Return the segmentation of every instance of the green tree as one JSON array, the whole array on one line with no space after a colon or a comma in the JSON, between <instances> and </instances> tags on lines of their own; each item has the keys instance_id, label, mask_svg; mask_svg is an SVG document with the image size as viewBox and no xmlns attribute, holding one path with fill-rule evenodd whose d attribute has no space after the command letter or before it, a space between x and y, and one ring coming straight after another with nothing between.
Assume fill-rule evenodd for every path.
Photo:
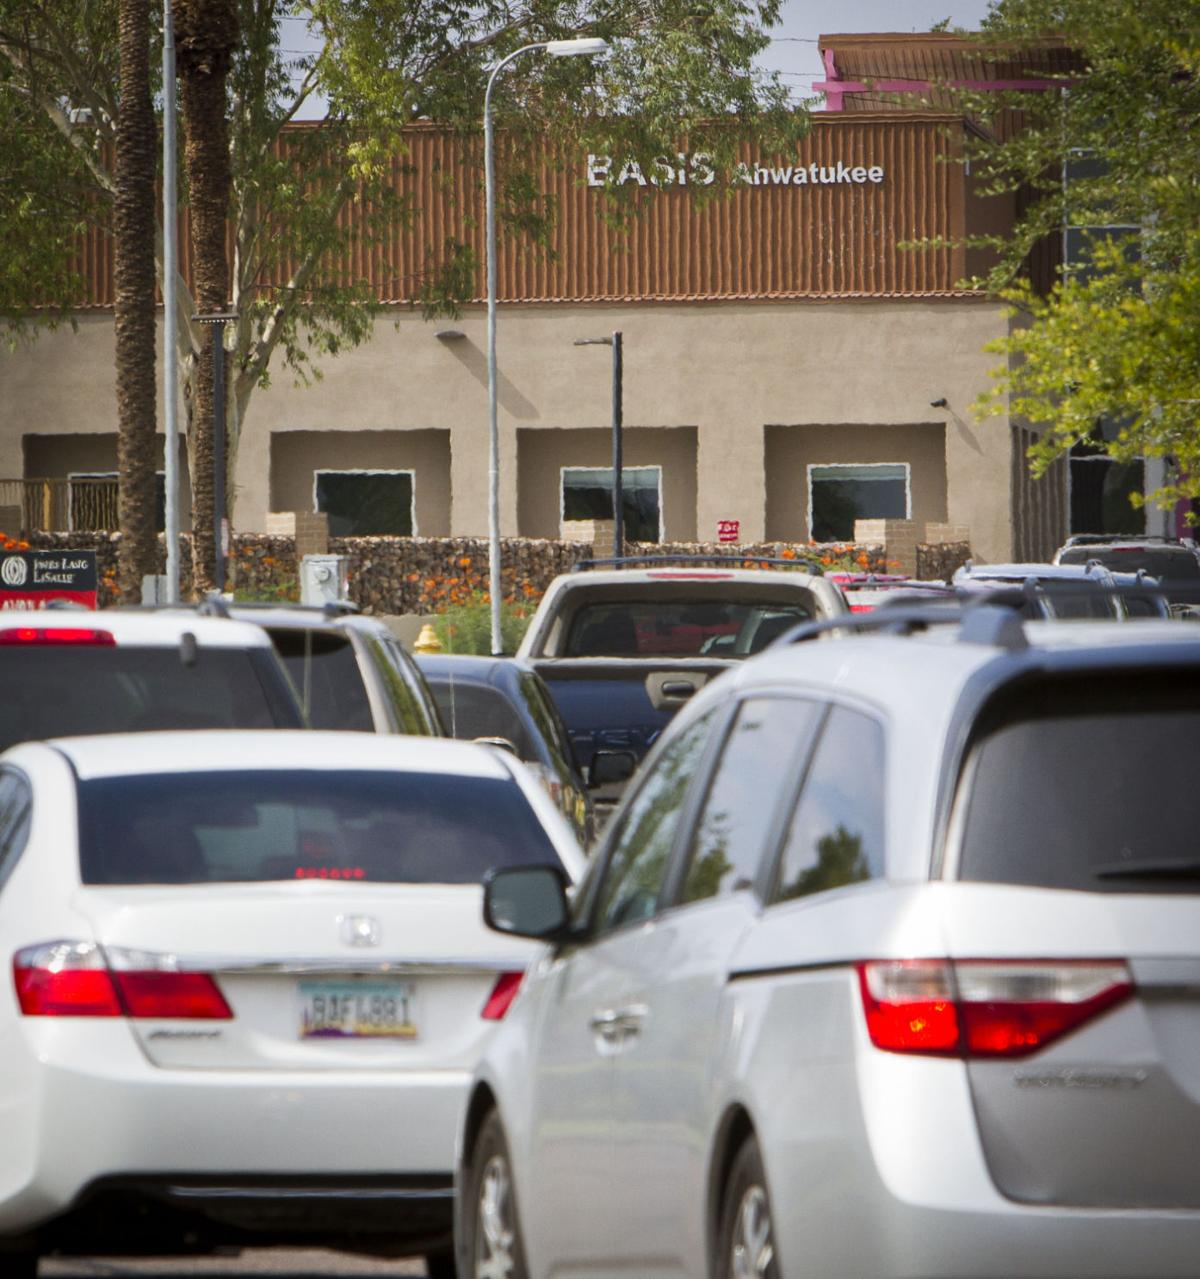
<instances>
[{"instance_id":1,"label":"green tree","mask_svg":"<svg viewBox=\"0 0 1200 1279\"><path fill-rule=\"evenodd\" d=\"M555 212L528 160L527 138L540 133L568 157L585 148L639 161L646 171L686 140L689 150L707 152L719 174L731 173L738 139L754 133L769 150L789 146L804 129L805 115L792 109L784 86L751 66L779 12L780 0L482 0L312 0L235 0L239 40L232 52L227 84L233 258L227 299L239 314L229 351L228 460L232 469L247 405L278 357L301 380L320 375L315 361L366 340L380 308L359 280L341 278L327 269L358 237L365 243L413 217L390 193L393 167L405 153L404 124L418 117L444 121L476 140L488 67L524 43L583 34L610 38L614 50L606 60L526 58L513 63L495 100L497 124L505 130L500 217L507 231L545 243ZM106 150L116 112L116 0L0 0L0 93L23 104L38 146L74 149L73 173L85 175L93 192L113 190ZM430 314L446 312L473 292L478 266L465 243L431 247L431 269L409 289ZM203 464L195 455L203 333L190 321L197 301L180 288L179 342L194 484ZM95 128L86 143L71 134L62 103L90 106ZM637 213L634 195L614 186L609 198L609 216L620 223ZM325 103L324 119L300 130L287 128L316 99ZM319 51L294 53L306 23ZM262 285L285 266L284 284L270 290ZM711 198L722 187L719 181L696 195Z\"/></svg>"},{"instance_id":2,"label":"green tree","mask_svg":"<svg viewBox=\"0 0 1200 1279\"><path fill-rule=\"evenodd\" d=\"M1012 304L1014 324L990 349L1006 357L980 407L1024 417L1042 433L1031 454L1036 474L1076 443L1089 440L1104 417L1116 426L1104 447L1116 460L1163 456L1175 462L1170 482L1154 496L1163 505L1200 494L1200 127L1200 0L996 0L981 34L985 57L1057 46L1071 51L1058 91L959 95L959 106L985 122L1019 109L1024 124L999 143L974 136L967 146L974 174L989 192L1020 192L1027 206L1011 237L981 237L971 243L998 250L997 264L982 284ZM1024 274L1024 259L1045 236L1060 236L1066 226L1078 250L1048 295L1038 295ZM1085 230L1121 226L1134 229L1120 233Z\"/></svg>"}]
</instances>

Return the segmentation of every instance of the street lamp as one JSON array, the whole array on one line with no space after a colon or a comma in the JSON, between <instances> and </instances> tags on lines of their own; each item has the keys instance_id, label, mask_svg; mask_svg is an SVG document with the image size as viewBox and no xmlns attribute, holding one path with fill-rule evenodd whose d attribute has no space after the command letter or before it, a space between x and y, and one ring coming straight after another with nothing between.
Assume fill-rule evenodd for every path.
<instances>
[{"instance_id":1,"label":"street lamp","mask_svg":"<svg viewBox=\"0 0 1200 1279\"><path fill-rule=\"evenodd\" d=\"M613 556L618 559L623 557L623 505L622 442L623 412L623 352L621 331L614 331L610 338L576 339L573 345L606 345L612 347L612 446L613 468Z\"/></svg>"},{"instance_id":2,"label":"street lamp","mask_svg":"<svg viewBox=\"0 0 1200 1279\"><path fill-rule=\"evenodd\" d=\"M492 91L499 72L521 54L541 49L553 57L592 56L607 52L607 42L599 38L578 38L532 43L517 49L497 63L489 76L484 100L486 230L487 284L487 347L489 414L489 587L491 606L491 649L494 656L503 652L501 632L501 561L499 526L499 445L497 421L496 322L496 249L494 171L494 141L490 110Z\"/></svg>"}]
</instances>

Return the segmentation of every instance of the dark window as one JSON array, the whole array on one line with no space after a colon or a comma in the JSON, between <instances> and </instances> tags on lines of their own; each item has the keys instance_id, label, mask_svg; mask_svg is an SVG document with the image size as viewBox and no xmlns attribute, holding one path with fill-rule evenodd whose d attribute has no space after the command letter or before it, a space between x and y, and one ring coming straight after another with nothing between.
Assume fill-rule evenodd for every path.
<instances>
[{"instance_id":1,"label":"dark window","mask_svg":"<svg viewBox=\"0 0 1200 1279\"><path fill-rule=\"evenodd\" d=\"M1070 529L1080 533L1141 534L1145 528L1145 513L1131 505L1131 494L1144 492L1144 466L1141 461L1121 462L1096 453L1087 446L1076 445L1070 453Z\"/></svg>"},{"instance_id":2,"label":"dark window","mask_svg":"<svg viewBox=\"0 0 1200 1279\"><path fill-rule=\"evenodd\" d=\"M573 752L567 730L557 709L539 676L529 674L522 677L520 685L522 695L530 715L540 730L545 747L550 757L549 762L564 785L575 786L579 781Z\"/></svg>"},{"instance_id":3,"label":"dark window","mask_svg":"<svg viewBox=\"0 0 1200 1279\"><path fill-rule=\"evenodd\" d=\"M380 645L394 672L404 683L411 693L416 711L424 727L405 731L434 736L444 736L444 730L433 694L413 659L394 639L389 638L382 641Z\"/></svg>"},{"instance_id":4,"label":"dark window","mask_svg":"<svg viewBox=\"0 0 1200 1279\"><path fill-rule=\"evenodd\" d=\"M708 738L713 716L712 712L691 725L668 744L630 802L610 856L601 888L595 917L597 931L604 931L645 919L655 912L667 870L679 817Z\"/></svg>"},{"instance_id":5,"label":"dark window","mask_svg":"<svg viewBox=\"0 0 1200 1279\"><path fill-rule=\"evenodd\" d=\"M855 536L854 524L857 519L891 518L904 520L909 516L908 483L909 469L906 463L881 464L809 466L810 501L810 536L817 542L853 541Z\"/></svg>"},{"instance_id":6,"label":"dark window","mask_svg":"<svg viewBox=\"0 0 1200 1279\"><path fill-rule=\"evenodd\" d=\"M254 660L248 651L200 646L193 664L184 664L178 647L150 648L124 645L115 647L8 647L0 664L0 750L19 741L110 732L199 728L272 728L276 723L270 700L254 668Z\"/></svg>"},{"instance_id":7,"label":"dark window","mask_svg":"<svg viewBox=\"0 0 1200 1279\"><path fill-rule=\"evenodd\" d=\"M869 716L841 707L832 708L822 733L785 842L776 899L793 899L884 875L885 764L883 727Z\"/></svg>"},{"instance_id":8,"label":"dark window","mask_svg":"<svg viewBox=\"0 0 1200 1279\"><path fill-rule=\"evenodd\" d=\"M461 740L471 740L478 737L503 737L513 743L521 760L537 760L528 733L517 712L504 694L492 687L448 678L432 685L442 718L451 736Z\"/></svg>"},{"instance_id":9,"label":"dark window","mask_svg":"<svg viewBox=\"0 0 1200 1279\"><path fill-rule=\"evenodd\" d=\"M725 744L694 835L682 893L683 903L726 894L752 886L758 875L768 834L795 767L816 726L820 710L815 703L783 698L744 701Z\"/></svg>"},{"instance_id":10,"label":"dark window","mask_svg":"<svg viewBox=\"0 0 1200 1279\"><path fill-rule=\"evenodd\" d=\"M329 516L329 532L333 536L413 535L413 476L411 472L368 471L360 472L318 471L315 476L316 509Z\"/></svg>"},{"instance_id":11,"label":"dark window","mask_svg":"<svg viewBox=\"0 0 1200 1279\"><path fill-rule=\"evenodd\" d=\"M395 660L385 643L373 636L366 636L361 639L382 684L384 694L390 706L396 729L401 733L412 735L436 735L430 717L414 683L410 683L406 673Z\"/></svg>"},{"instance_id":12,"label":"dark window","mask_svg":"<svg viewBox=\"0 0 1200 1279\"><path fill-rule=\"evenodd\" d=\"M518 784L510 779L447 776L421 772L373 771L252 771L135 775L79 782L82 875L85 883L198 883L317 879L395 883L478 883L489 868L537 863L558 864L558 856Z\"/></svg>"},{"instance_id":13,"label":"dark window","mask_svg":"<svg viewBox=\"0 0 1200 1279\"><path fill-rule=\"evenodd\" d=\"M346 637L332 633L306 629L280 628L269 631L272 639L294 684L312 728L372 732L375 726L366 688L353 645Z\"/></svg>"},{"instance_id":14,"label":"dark window","mask_svg":"<svg viewBox=\"0 0 1200 1279\"><path fill-rule=\"evenodd\" d=\"M662 536L659 489L661 480L661 467L622 468L622 512L623 534L626 540L637 542L659 542ZM613 468L565 468L562 473L562 510L564 520L613 520Z\"/></svg>"},{"instance_id":15,"label":"dark window","mask_svg":"<svg viewBox=\"0 0 1200 1279\"><path fill-rule=\"evenodd\" d=\"M25 845L29 829L32 802L28 783L21 775L11 770L2 770L0 774L0 888L4 884L14 867Z\"/></svg>"},{"instance_id":16,"label":"dark window","mask_svg":"<svg viewBox=\"0 0 1200 1279\"><path fill-rule=\"evenodd\" d=\"M959 873L961 879L1102 892L1200 892L1200 856L1197 852L1194 748L1200 737L1200 681L1195 670L1156 672L1091 672L1085 677L1038 683L1009 693L981 721L967 776L970 784Z\"/></svg>"},{"instance_id":17,"label":"dark window","mask_svg":"<svg viewBox=\"0 0 1200 1279\"><path fill-rule=\"evenodd\" d=\"M696 656L743 657L759 652L786 629L812 617L814 611L804 603L780 607L777 603L695 599L595 603L580 608L573 617L565 655L576 657L601 656Z\"/></svg>"}]
</instances>

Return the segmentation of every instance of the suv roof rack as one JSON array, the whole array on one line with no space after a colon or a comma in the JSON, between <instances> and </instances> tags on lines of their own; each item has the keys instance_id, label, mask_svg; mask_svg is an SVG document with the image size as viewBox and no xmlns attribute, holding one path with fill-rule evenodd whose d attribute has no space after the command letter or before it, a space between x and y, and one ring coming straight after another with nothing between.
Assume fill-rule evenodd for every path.
<instances>
[{"instance_id":1,"label":"suv roof rack","mask_svg":"<svg viewBox=\"0 0 1200 1279\"><path fill-rule=\"evenodd\" d=\"M959 642L999 647L1014 651L1027 648L1028 644L1021 618L1012 605L1023 602L1023 596L1014 591L1012 600L986 598L977 602L913 605L840 616L819 621L802 623L780 635L768 648L776 648L817 638L822 635L842 631L859 633L882 632L905 636L927 629L931 626L959 624Z\"/></svg>"},{"instance_id":2,"label":"suv roof rack","mask_svg":"<svg viewBox=\"0 0 1200 1279\"><path fill-rule=\"evenodd\" d=\"M335 617L360 613L358 604L348 600L326 601L320 604L303 604L292 601L273 601L256 600L252 601L234 601L231 607L241 610L268 610L281 609L322 613L327 617Z\"/></svg>"},{"instance_id":3,"label":"suv roof rack","mask_svg":"<svg viewBox=\"0 0 1200 1279\"><path fill-rule=\"evenodd\" d=\"M1184 545L1179 539L1155 534L1078 534L1067 537L1063 547L1107 544L1114 543L1154 543L1168 545Z\"/></svg>"},{"instance_id":4,"label":"suv roof rack","mask_svg":"<svg viewBox=\"0 0 1200 1279\"><path fill-rule=\"evenodd\" d=\"M803 569L816 577L823 575L824 571L815 561L802 558L790 558L750 555L646 554L648 555L602 558L586 558L577 562L570 571L575 572L604 567L618 567L636 564L689 564L699 566L740 567L748 563L775 565Z\"/></svg>"}]
</instances>

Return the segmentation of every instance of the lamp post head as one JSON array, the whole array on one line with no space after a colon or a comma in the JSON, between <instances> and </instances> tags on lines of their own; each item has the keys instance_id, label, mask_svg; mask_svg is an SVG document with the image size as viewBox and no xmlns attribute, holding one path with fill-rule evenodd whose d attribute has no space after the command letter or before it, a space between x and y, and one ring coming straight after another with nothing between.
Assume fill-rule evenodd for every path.
<instances>
[{"instance_id":1,"label":"lamp post head","mask_svg":"<svg viewBox=\"0 0 1200 1279\"><path fill-rule=\"evenodd\" d=\"M545 44L546 52L553 57L564 57L593 55L599 55L608 52L609 44L605 39L596 37L580 37L570 39L550 41Z\"/></svg>"}]
</instances>

